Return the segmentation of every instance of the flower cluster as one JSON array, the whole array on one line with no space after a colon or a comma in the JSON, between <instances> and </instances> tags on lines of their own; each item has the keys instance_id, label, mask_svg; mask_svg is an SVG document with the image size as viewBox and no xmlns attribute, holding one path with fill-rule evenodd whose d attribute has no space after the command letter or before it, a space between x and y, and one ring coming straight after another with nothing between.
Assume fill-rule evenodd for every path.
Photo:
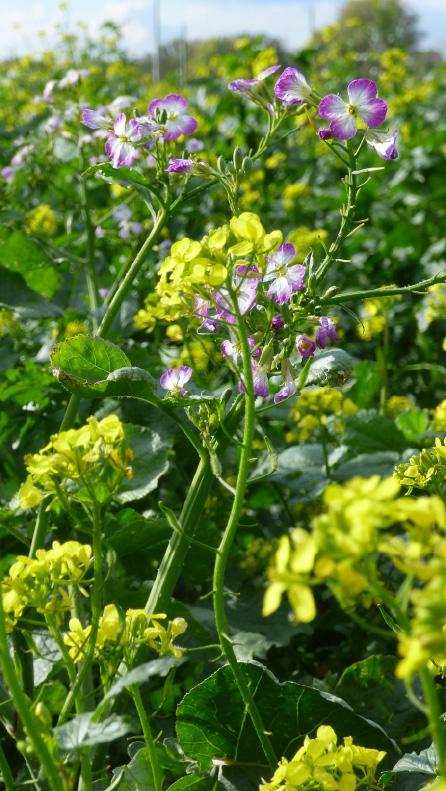
<instances>
[{"instance_id":1,"label":"flower cluster","mask_svg":"<svg viewBox=\"0 0 446 791\"><path fill-rule=\"evenodd\" d=\"M370 787L376 783L375 775L378 765L387 754L383 751L359 746L353 743L352 737L345 737L342 744L338 744L338 738L332 727L322 724L318 729L315 738L305 737L304 743L290 760L282 758L270 782L260 784L260 791L293 791L298 788L303 791L317 789L321 791L355 791L355 789Z\"/></svg>"},{"instance_id":2,"label":"flower cluster","mask_svg":"<svg viewBox=\"0 0 446 791\"><path fill-rule=\"evenodd\" d=\"M397 480L404 486L408 487L409 494L414 489L429 490L437 492L442 490L446 479L446 440L442 442L439 438L436 438L434 448L422 450L420 454L412 456L408 462L398 465L395 470L394 474Z\"/></svg>"},{"instance_id":3,"label":"flower cluster","mask_svg":"<svg viewBox=\"0 0 446 791\"><path fill-rule=\"evenodd\" d=\"M62 544L55 540L50 550L38 549L35 558L19 555L10 568L8 575L2 580L2 594L3 608L7 618L8 626L13 626L27 608L34 608L38 613L58 615L70 609L71 603L70 588L75 587L82 590L81 584L86 585L84 578L89 569L92 551L90 545L83 545L75 541L69 541Z\"/></svg>"},{"instance_id":4,"label":"flower cluster","mask_svg":"<svg viewBox=\"0 0 446 791\"><path fill-rule=\"evenodd\" d=\"M297 620L305 621L314 620L315 605L311 586L326 583L343 606L350 606L357 600L363 607L381 601L382 581L378 555L387 555L398 569L408 568L413 544L406 545L404 538L410 532L426 535L438 528L443 529L446 525L446 510L441 500L436 496L418 499L407 497L397 499L400 487L394 478L381 479L376 475L368 479L356 478L343 485L333 484L326 488L323 498L324 512L313 519L311 532L298 528L294 529L289 536L283 536L278 550L268 570L269 585L266 591L264 603L264 614L269 614L278 608L283 593L287 592ZM400 525L402 532L398 542L392 531L396 524ZM410 573L416 573L412 564Z\"/></svg>"},{"instance_id":5,"label":"flower cluster","mask_svg":"<svg viewBox=\"0 0 446 791\"><path fill-rule=\"evenodd\" d=\"M174 644L174 640L186 630L187 624L183 618L176 618L163 625L162 621L168 619L165 614L148 614L142 609L128 609L125 613L121 612L115 604L109 604L104 607L103 613L100 618L95 644L94 657L98 662L105 662L111 657L115 661L127 651L131 655L136 647L146 645L160 656L171 655L178 657L182 655L182 650ZM92 627L88 625L83 627L78 618L72 618L69 622L69 630L64 636L64 641L68 648L70 655L75 662L81 662L84 658Z\"/></svg>"},{"instance_id":6,"label":"flower cluster","mask_svg":"<svg viewBox=\"0 0 446 791\"><path fill-rule=\"evenodd\" d=\"M339 390L328 387L312 387L303 390L298 401L292 406L291 415L296 424L286 435L287 442L305 442L312 438L317 439L323 431L333 431L337 433L343 431L343 423L342 416L355 414L357 408L355 404Z\"/></svg>"},{"instance_id":7,"label":"flower cluster","mask_svg":"<svg viewBox=\"0 0 446 791\"><path fill-rule=\"evenodd\" d=\"M79 429L70 429L52 436L49 443L38 453L26 455L25 460L28 476L19 491L19 503L24 508L33 508L45 499L58 500L59 505L63 505L67 497L81 497L91 499L93 493L98 501L102 502L108 499L116 489L123 475L130 478L132 474L129 462L133 457L133 452L125 446L124 429L117 415L110 415L100 420L92 416L88 418L87 423Z\"/></svg>"},{"instance_id":8,"label":"flower cluster","mask_svg":"<svg viewBox=\"0 0 446 791\"><path fill-rule=\"evenodd\" d=\"M97 133L102 137L106 136L105 151L114 168L119 168L124 166L131 167L141 156L141 151L153 149L157 141L169 143L176 140L183 135L191 135L197 127L197 120L186 112L188 105L186 98L179 94L170 94L165 97L152 100L147 107L147 115L128 119L125 113L121 112L115 117L116 108L110 106L96 110L87 107L82 110L82 123Z\"/></svg>"},{"instance_id":9,"label":"flower cluster","mask_svg":"<svg viewBox=\"0 0 446 791\"><path fill-rule=\"evenodd\" d=\"M361 307L360 316L361 314L361 322L357 327L357 331L358 335L362 340L369 341L376 336L382 334L385 330L388 320L388 313L391 307L401 299L401 297L393 296L377 299L370 298L365 300Z\"/></svg>"},{"instance_id":10,"label":"flower cluster","mask_svg":"<svg viewBox=\"0 0 446 791\"><path fill-rule=\"evenodd\" d=\"M215 337L220 330L227 333L220 341L221 354L236 376L241 391L245 386L241 369L243 353L239 332L239 317L243 317L248 333L248 343L251 349L254 392L256 396L268 397L270 376L276 372L282 379L274 398L276 403L296 393L294 365L313 356L317 349L324 349L329 341L338 339L334 323L328 316L313 317L309 323L301 306L306 286L306 267L297 261L298 252L293 244L285 241L281 231L266 232L258 216L250 212L244 212L230 220L228 224L210 231L200 242L185 238L173 244L169 256L161 263L156 291L147 297L144 308L135 317L136 326L153 329L154 320L161 318L173 321L188 315L200 322L197 332ZM161 387L181 394L191 371L170 369L161 376ZM299 327L316 324L314 340L307 335L298 333ZM283 309L286 319L279 313Z\"/></svg>"}]
</instances>

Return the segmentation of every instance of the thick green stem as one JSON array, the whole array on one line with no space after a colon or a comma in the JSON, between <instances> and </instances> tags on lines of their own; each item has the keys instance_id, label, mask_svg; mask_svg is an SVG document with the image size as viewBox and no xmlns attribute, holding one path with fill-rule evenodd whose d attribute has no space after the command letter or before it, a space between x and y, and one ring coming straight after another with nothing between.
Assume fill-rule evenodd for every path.
<instances>
[{"instance_id":1,"label":"thick green stem","mask_svg":"<svg viewBox=\"0 0 446 791\"><path fill-rule=\"evenodd\" d=\"M0 595L0 664L3 675L16 710L46 776L52 791L63 791L63 784L60 774L60 768L54 760L42 735L42 725L36 717L31 708L29 699L24 693L12 659L9 650L5 625L2 597Z\"/></svg>"},{"instance_id":2,"label":"thick green stem","mask_svg":"<svg viewBox=\"0 0 446 791\"><path fill-rule=\"evenodd\" d=\"M6 791L15 791L16 787L13 775L11 771L10 767L5 754L0 743L0 767L1 779L5 787Z\"/></svg>"},{"instance_id":3,"label":"thick green stem","mask_svg":"<svg viewBox=\"0 0 446 791\"><path fill-rule=\"evenodd\" d=\"M243 360L243 378L245 394L244 400L245 406L243 442L241 449L235 494L230 514L216 555L213 579L213 598L216 627L222 651L230 666L240 693L269 764L273 769L276 765L277 759L272 744L267 734L259 711L242 668L238 663L229 632L225 609L225 578L226 570L244 502L249 474L255 426L255 400L253 380L251 351L237 302L234 299L234 308L238 321L238 331Z\"/></svg>"},{"instance_id":4,"label":"thick green stem","mask_svg":"<svg viewBox=\"0 0 446 791\"><path fill-rule=\"evenodd\" d=\"M446 726L441 716L442 712L440 706L432 675L429 670L426 668L419 672L425 702L427 709L427 714L432 738L436 748L438 756L438 774L441 778L446 779Z\"/></svg>"},{"instance_id":5,"label":"thick green stem","mask_svg":"<svg viewBox=\"0 0 446 791\"><path fill-rule=\"evenodd\" d=\"M369 298L384 298L390 296L403 295L409 293L418 293L422 294L427 288L438 283L446 283L446 271L443 269L431 277L423 280L411 285L399 287L385 287L341 293L321 299L321 305L330 305L341 304L351 301L362 301Z\"/></svg>"},{"instance_id":6,"label":"thick green stem","mask_svg":"<svg viewBox=\"0 0 446 791\"><path fill-rule=\"evenodd\" d=\"M82 207L82 211L85 223L87 238L87 266L85 272L91 317L94 330L97 330L97 316L99 304L98 301L98 291L95 256L95 232L91 221L87 187L85 180L81 177L80 188Z\"/></svg>"},{"instance_id":7,"label":"thick green stem","mask_svg":"<svg viewBox=\"0 0 446 791\"><path fill-rule=\"evenodd\" d=\"M148 717L144 707L139 687L131 687L129 691L133 699L138 715L143 732L145 745L147 749L152 773L154 791L161 791L162 787L162 774L158 759L155 742L152 733Z\"/></svg>"}]
</instances>

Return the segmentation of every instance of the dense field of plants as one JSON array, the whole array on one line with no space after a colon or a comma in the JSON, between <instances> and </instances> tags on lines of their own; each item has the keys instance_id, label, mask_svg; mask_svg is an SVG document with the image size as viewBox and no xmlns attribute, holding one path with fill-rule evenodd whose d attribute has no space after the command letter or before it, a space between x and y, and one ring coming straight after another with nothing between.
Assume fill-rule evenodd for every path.
<instances>
[{"instance_id":1,"label":"dense field of plants","mask_svg":"<svg viewBox=\"0 0 446 791\"><path fill-rule=\"evenodd\" d=\"M397 48L363 54L349 48L337 25L323 30L300 54L286 57L261 40L242 38L225 54L210 57L184 84L184 74L154 85L140 65L120 51L115 30L109 25L96 40L65 34L56 52L5 63L0 81L0 339L0 521L2 594L0 598L0 774L5 789L145 791L325 791L446 789L446 386L446 360L446 66L439 60Z\"/></svg>"}]
</instances>

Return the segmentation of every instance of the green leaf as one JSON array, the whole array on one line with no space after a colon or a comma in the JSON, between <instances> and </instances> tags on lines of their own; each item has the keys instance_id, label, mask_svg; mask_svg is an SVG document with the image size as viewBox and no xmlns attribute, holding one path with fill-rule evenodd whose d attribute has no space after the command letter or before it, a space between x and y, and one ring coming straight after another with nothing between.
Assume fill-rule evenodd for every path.
<instances>
[{"instance_id":1,"label":"green leaf","mask_svg":"<svg viewBox=\"0 0 446 791\"><path fill-rule=\"evenodd\" d=\"M60 749L67 752L80 749L84 746L92 746L98 744L110 742L123 736L130 732L135 730L135 724L134 720L128 717L117 715L112 715L99 722L92 721L93 712L89 712L78 715L63 725L56 727L54 731L58 745Z\"/></svg>"},{"instance_id":2,"label":"green leaf","mask_svg":"<svg viewBox=\"0 0 446 791\"><path fill-rule=\"evenodd\" d=\"M111 525L107 525L107 541L118 554L120 558L144 551L145 553L166 543L170 537L172 531L165 519L144 517L132 508L124 508L115 517Z\"/></svg>"},{"instance_id":3,"label":"green leaf","mask_svg":"<svg viewBox=\"0 0 446 791\"><path fill-rule=\"evenodd\" d=\"M435 747L432 744L429 748L422 750L419 754L415 753L407 753L400 758L393 768L393 772L415 772L435 776L438 766L438 759Z\"/></svg>"},{"instance_id":4,"label":"green leaf","mask_svg":"<svg viewBox=\"0 0 446 791\"><path fill-rule=\"evenodd\" d=\"M375 453L360 454L342 463L334 470L332 470L332 477L337 481L345 481L357 476L368 477L377 474L383 477L391 475L395 467L400 461L400 454L393 451L379 451Z\"/></svg>"},{"instance_id":5,"label":"green leaf","mask_svg":"<svg viewBox=\"0 0 446 791\"><path fill-rule=\"evenodd\" d=\"M97 710L100 711L104 703L116 697L125 689L131 686L138 686L157 676L165 677L174 668L179 666L184 663L185 659L181 657L165 656L147 662L136 667L120 678L113 684L101 700Z\"/></svg>"},{"instance_id":6,"label":"green leaf","mask_svg":"<svg viewBox=\"0 0 446 791\"><path fill-rule=\"evenodd\" d=\"M123 478L121 482L119 492L116 496L117 500L122 503L132 502L141 499L157 488L159 478L165 474L169 468L168 454L170 445L156 433L147 427L126 425L126 436L130 447L134 453L134 458L132 462L133 477L131 479Z\"/></svg>"},{"instance_id":7,"label":"green leaf","mask_svg":"<svg viewBox=\"0 0 446 791\"><path fill-rule=\"evenodd\" d=\"M38 244L17 230L11 233L4 227L0 234L0 259L3 267L7 269L21 274L29 288L47 298L51 298L58 289L60 284L60 276L49 259Z\"/></svg>"},{"instance_id":8,"label":"green leaf","mask_svg":"<svg viewBox=\"0 0 446 791\"><path fill-rule=\"evenodd\" d=\"M354 367L353 373L355 378L354 384L348 390L348 396L356 403L359 408L366 408L370 406L373 401L374 397L379 390L381 382L381 377L377 363L372 361L364 360Z\"/></svg>"},{"instance_id":9,"label":"green leaf","mask_svg":"<svg viewBox=\"0 0 446 791\"><path fill-rule=\"evenodd\" d=\"M397 416L395 422L397 426L411 444L419 445L422 441L422 435L428 431L430 422L427 410L412 409Z\"/></svg>"},{"instance_id":10,"label":"green leaf","mask_svg":"<svg viewBox=\"0 0 446 791\"><path fill-rule=\"evenodd\" d=\"M105 340L85 335L77 335L56 345L51 354L51 365L54 375L69 390L82 393L83 395L90 394L95 397L106 392L108 375L124 366L130 366L130 362L125 354L115 345Z\"/></svg>"},{"instance_id":11,"label":"green leaf","mask_svg":"<svg viewBox=\"0 0 446 791\"><path fill-rule=\"evenodd\" d=\"M58 306L51 303L46 300L27 285L23 276L16 272L10 271L4 267L0 267L0 280L1 284L0 299L0 306L14 309L23 316L37 319L41 318L54 317L62 315L62 311Z\"/></svg>"},{"instance_id":12,"label":"green leaf","mask_svg":"<svg viewBox=\"0 0 446 791\"><path fill-rule=\"evenodd\" d=\"M407 696L404 683L395 678L395 670L398 660L392 656L377 655L369 657L352 665L344 671L336 687L335 692L340 697L355 708L356 712L372 720L385 727L390 737L397 739L410 733L422 730L424 723L424 716L412 705Z\"/></svg>"},{"instance_id":13,"label":"green leaf","mask_svg":"<svg viewBox=\"0 0 446 791\"><path fill-rule=\"evenodd\" d=\"M159 400L155 393L156 383L152 376L141 368L131 366L128 358L117 346L100 338L83 335L79 335L55 345L51 355L51 363L53 374L69 391L93 398L100 396L137 398L158 405Z\"/></svg>"},{"instance_id":14,"label":"green leaf","mask_svg":"<svg viewBox=\"0 0 446 791\"><path fill-rule=\"evenodd\" d=\"M291 755L297 750L306 734L313 736L319 724L329 724L334 728L339 737L353 736L358 745L386 750L388 758L392 763L397 753L395 745L380 727L355 713L351 707L341 699L318 690L291 682L280 683L265 667L256 663L240 663L242 668L278 756ZM264 765L265 760L229 666L225 666L190 691L183 699L178 708L177 717L177 734L184 752L199 763L201 769L205 770L210 767L214 758L228 758L239 761Z\"/></svg>"},{"instance_id":15,"label":"green leaf","mask_svg":"<svg viewBox=\"0 0 446 791\"><path fill-rule=\"evenodd\" d=\"M85 177L99 173L106 178L108 178L115 182L127 187L132 187L138 191L145 198L150 197L151 193L155 195L159 198L159 193L152 181L146 178L138 172L125 167L115 168L109 163L99 163L88 168L82 175Z\"/></svg>"},{"instance_id":16,"label":"green leaf","mask_svg":"<svg viewBox=\"0 0 446 791\"><path fill-rule=\"evenodd\" d=\"M127 765L113 770L113 780L111 786L114 790L119 788L119 791L154 791L153 780L149 751L145 747L141 747L135 754Z\"/></svg>"},{"instance_id":17,"label":"green leaf","mask_svg":"<svg viewBox=\"0 0 446 791\"><path fill-rule=\"evenodd\" d=\"M391 419L378 414L377 410L360 410L354 415L344 417L345 429L342 442L357 453L368 453L389 450L401 452L408 446L404 436Z\"/></svg>"},{"instance_id":18,"label":"green leaf","mask_svg":"<svg viewBox=\"0 0 446 791\"><path fill-rule=\"evenodd\" d=\"M188 775L176 781L168 787L168 791L186 791L186 789L192 791L212 791L215 785L215 781L210 777L204 777L194 774L192 775Z\"/></svg>"},{"instance_id":19,"label":"green leaf","mask_svg":"<svg viewBox=\"0 0 446 791\"><path fill-rule=\"evenodd\" d=\"M321 352L315 357L312 363L306 383L308 385L338 386L346 382L350 377L354 366L356 362L354 358L342 349L332 348Z\"/></svg>"}]
</instances>

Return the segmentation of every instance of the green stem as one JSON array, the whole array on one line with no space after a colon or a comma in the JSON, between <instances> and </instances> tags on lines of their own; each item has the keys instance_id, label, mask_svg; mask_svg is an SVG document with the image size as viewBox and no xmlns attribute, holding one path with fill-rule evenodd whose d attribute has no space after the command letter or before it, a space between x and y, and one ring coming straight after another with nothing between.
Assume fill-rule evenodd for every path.
<instances>
[{"instance_id":1,"label":"green stem","mask_svg":"<svg viewBox=\"0 0 446 791\"><path fill-rule=\"evenodd\" d=\"M328 269L334 260L336 255L347 235L355 213L358 188L356 176L353 172L356 168L356 158L351 148L348 149L349 165L346 178L347 190L347 200L346 204L341 211L341 221L337 236L331 245L324 259L315 274L315 280L317 284L323 279Z\"/></svg>"},{"instance_id":2,"label":"green stem","mask_svg":"<svg viewBox=\"0 0 446 791\"><path fill-rule=\"evenodd\" d=\"M244 403L245 407L243 441L240 458L235 494L229 518L219 546L215 561L213 580L213 598L216 627L222 651L230 666L240 693L267 759L272 769L277 765L277 759L272 744L267 734L259 711L242 668L237 660L232 641L228 635L229 632L225 609L225 580L226 570L244 502L249 473L255 427L255 400L251 362L251 353L245 328L235 299L234 306L238 321L239 339L243 360L243 377L245 392Z\"/></svg>"},{"instance_id":3,"label":"green stem","mask_svg":"<svg viewBox=\"0 0 446 791\"><path fill-rule=\"evenodd\" d=\"M441 711L437 694L432 676L429 670L426 668L419 671L423 694L428 711L428 719L432 738L436 748L438 756L438 774L441 778L446 779L446 727L444 722L441 717Z\"/></svg>"},{"instance_id":4,"label":"green stem","mask_svg":"<svg viewBox=\"0 0 446 791\"><path fill-rule=\"evenodd\" d=\"M98 299L98 289L95 259L95 232L91 221L87 187L85 179L81 178L80 183L80 189L82 208L86 230L87 238L87 266L85 272L91 316L94 330L97 330L97 316L99 304Z\"/></svg>"},{"instance_id":5,"label":"green stem","mask_svg":"<svg viewBox=\"0 0 446 791\"><path fill-rule=\"evenodd\" d=\"M101 515L99 505L94 501L92 526L93 550L93 559L94 581L91 597L91 629L88 639L88 645L85 657L80 667L75 681L70 690L59 716L58 726L66 722L73 706L81 695L83 699L84 710L88 708L89 683L84 690L84 684L88 679L93 660L102 608L103 570L101 527Z\"/></svg>"},{"instance_id":6,"label":"green stem","mask_svg":"<svg viewBox=\"0 0 446 791\"><path fill-rule=\"evenodd\" d=\"M63 784L58 765L54 760L42 735L42 725L36 717L31 708L29 699L23 691L10 654L7 639L4 616L2 597L0 595L0 665L9 691L20 719L32 744L36 755L48 780L50 787L53 791L63 791Z\"/></svg>"},{"instance_id":7,"label":"green stem","mask_svg":"<svg viewBox=\"0 0 446 791\"><path fill-rule=\"evenodd\" d=\"M162 774L158 759L155 742L153 738L149 721L143 703L139 687L133 686L129 691L133 699L138 715L143 732L145 745L148 751L150 764L152 772L154 791L161 791L162 787Z\"/></svg>"},{"instance_id":8,"label":"green stem","mask_svg":"<svg viewBox=\"0 0 446 791\"><path fill-rule=\"evenodd\" d=\"M10 767L5 754L0 743L0 765L1 779L5 787L6 791L15 791L16 787L13 775L11 771Z\"/></svg>"},{"instance_id":9,"label":"green stem","mask_svg":"<svg viewBox=\"0 0 446 791\"><path fill-rule=\"evenodd\" d=\"M431 277L411 285L400 287L388 287L386 286L381 288L361 290L337 294L320 300L321 305L328 305L341 304L350 301L361 301L370 297L382 298L416 292L422 292L431 286L440 283L446 283L446 271L443 269Z\"/></svg>"}]
</instances>

